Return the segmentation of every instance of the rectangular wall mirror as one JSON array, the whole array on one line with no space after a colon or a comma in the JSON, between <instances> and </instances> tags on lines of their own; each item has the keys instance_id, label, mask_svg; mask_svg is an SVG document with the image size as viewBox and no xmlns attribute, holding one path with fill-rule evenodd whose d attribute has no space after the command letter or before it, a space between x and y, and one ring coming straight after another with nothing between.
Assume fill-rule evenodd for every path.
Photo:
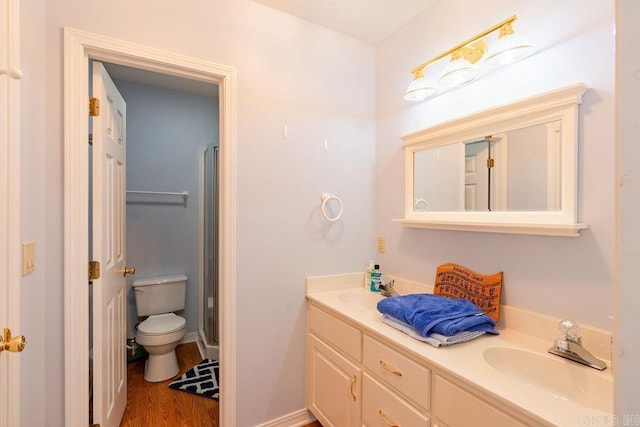
<instances>
[{"instance_id":1,"label":"rectangular wall mirror","mask_svg":"<svg viewBox=\"0 0 640 427\"><path fill-rule=\"evenodd\" d=\"M582 83L509 104L441 124L404 136L406 177L405 182L405 218L394 220L411 227L571 236L577 236L586 225L577 222L577 195L578 107L587 88Z\"/></svg>"}]
</instances>

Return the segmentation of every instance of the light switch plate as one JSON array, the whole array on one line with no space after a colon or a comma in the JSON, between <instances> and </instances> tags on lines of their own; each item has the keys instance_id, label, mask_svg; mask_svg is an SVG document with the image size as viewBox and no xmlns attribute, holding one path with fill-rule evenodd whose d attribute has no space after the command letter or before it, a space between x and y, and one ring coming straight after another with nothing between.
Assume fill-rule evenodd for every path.
<instances>
[{"instance_id":1,"label":"light switch plate","mask_svg":"<svg viewBox=\"0 0 640 427\"><path fill-rule=\"evenodd\" d=\"M22 275L24 276L34 271L35 267L35 242L32 241L28 242L24 242L22 245Z\"/></svg>"},{"instance_id":2,"label":"light switch plate","mask_svg":"<svg viewBox=\"0 0 640 427\"><path fill-rule=\"evenodd\" d=\"M384 253L386 248L386 244L385 237L383 236L377 236L377 252L380 253Z\"/></svg>"}]
</instances>

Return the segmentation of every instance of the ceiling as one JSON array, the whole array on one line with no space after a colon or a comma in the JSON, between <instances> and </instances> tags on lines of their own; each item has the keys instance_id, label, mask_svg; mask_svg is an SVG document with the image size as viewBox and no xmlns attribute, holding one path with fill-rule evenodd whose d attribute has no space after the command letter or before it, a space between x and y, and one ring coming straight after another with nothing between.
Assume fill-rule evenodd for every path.
<instances>
[{"instance_id":1,"label":"ceiling","mask_svg":"<svg viewBox=\"0 0 640 427\"><path fill-rule=\"evenodd\" d=\"M376 45L433 4L437 0L253 0L256 2L324 27L355 38L368 44ZM195 81L114 64L104 64L113 79L126 81L214 97L218 96L218 85Z\"/></svg>"},{"instance_id":2,"label":"ceiling","mask_svg":"<svg viewBox=\"0 0 640 427\"><path fill-rule=\"evenodd\" d=\"M374 46L433 4L437 0L254 0L254 1L316 24L353 37Z\"/></svg>"}]
</instances>

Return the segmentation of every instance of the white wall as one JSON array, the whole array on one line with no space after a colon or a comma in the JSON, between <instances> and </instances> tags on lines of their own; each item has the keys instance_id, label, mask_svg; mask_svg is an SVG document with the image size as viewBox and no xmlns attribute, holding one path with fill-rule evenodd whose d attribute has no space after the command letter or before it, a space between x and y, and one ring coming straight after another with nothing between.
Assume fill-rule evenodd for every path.
<instances>
[{"instance_id":1,"label":"white wall","mask_svg":"<svg viewBox=\"0 0 640 427\"><path fill-rule=\"evenodd\" d=\"M45 0L20 0L20 49L21 59L20 68L24 75L20 84L20 106L21 196L20 238L22 242L33 241L36 245L36 266L34 272L23 277L20 284L21 302L21 315L19 331L12 327L12 333L25 335L28 344L20 355L3 353L2 357L20 357L21 380L19 385L21 402L36 402L22 405L20 409L21 424L27 426L45 425L46 403L44 382L45 370L45 356L49 357L56 367L53 376L61 375L63 361L61 351L48 355L48 343L61 341L61 332L51 336L43 333L51 319L45 316L45 308L47 304L61 303L62 299L50 299L45 261L48 252L45 243L45 214L44 169L45 157L44 148L49 136L45 126L45 112L44 99L46 74L45 49L46 39L42 29L45 25ZM62 317L52 321L62 327Z\"/></svg>"},{"instance_id":2,"label":"white wall","mask_svg":"<svg viewBox=\"0 0 640 427\"><path fill-rule=\"evenodd\" d=\"M508 133L508 172L507 176L508 188L508 206L510 210L543 210L547 205L547 146L545 142L547 138L546 126L540 125L512 131Z\"/></svg>"},{"instance_id":3,"label":"white wall","mask_svg":"<svg viewBox=\"0 0 640 427\"><path fill-rule=\"evenodd\" d=\"M638 140L639 117L637 112L640 107L640 86L638 75L640 68L640 28L637 24L637 18L640 14L640 3L635 0L617 0L617 59L619 65L616 73L617 81L617 167L617 232L616 283L614 357L615 365L615 411L618 418L618 425L631 425L640 413L640 362L640 332L638 328L638 307L640 307L640 292L638 286L637 264L640 257L640 229L637 218L640 207L640 190L639 185L640 171L637 164L637 159L640 154L640 147Z\"/></svg>"},{"instance_id":4,"label":"white wall","mask_svg":"<svg viewBox=\"0 0 640 427\"><path fill-rule=\"evenodd\" d=\"M304 408L304 362L306 315L303 278L310 275L363 270L373 252L374 109L374 48L246 0L197 0L184 4L149 1L86 2L77 0L48 0L46 6L47 71L47 114L46 171L47 289L52 303L47 305L47 334L57 339L47 350L57 362L47 364L47 426L63 425L62 363L63 275L62 263L63 249L62 76L62 27L68 26L236 67L238 103L237 163L237 307L237 318L238 426L252 426ZM319 215L320 194L326 191L342 197L345 211L342 220L330 227ZM288 139L283 139L283 125L288 125ZM328 139L328 152L323 149L323 139Z\"/></svg>"},{"instance_id":5,"label":"white wall","mask_svg":"<svg viewBox=\"0 0 640 427\"><path fill-rule=\"evenodd\" d=\"M376 221L376 234L387 236L387 253L377 259L386 271L422 282L433 282L437 265L447 262L455 262L482 273L504 272L503 303L605 329L612 330L614 231L614 2L598 0L496 0L477 2L461 0L440 0L431 8L381 44L377 50ZM403 215L403 153L400 136L446 120L578 82L583 82L592 88L585 95L580 114L579 195L579 220L590 225L579 238L550 237L410 229L389 221ZM539 49L534 56L496 71L471 84L419 104L403 102L402 95L411 79L410 70L417 65L514 14L519 16L513 28Z\"/></svg>"},{"instance_id":6,"label":"white wall","mask_svg":"<svg viewBox=\"0 0 640 427\"><path fill-rule=\"evenodd\" d=\"M114 80L127 105L127 190L137 190L175 192L188 191L189 197L185 202L181 196L156 196L129 194L126 203L127 237L126 247L127 265L136 266L136 274L127 278L128 337L135 337L135 326L140 320L136 315L135 298L130 284L137 279L180 274L188 276L185 310L181 314L187 321L187 333L198 331L198 278L200 262L198 255L199 236L199 167L200 149L208 144L218 145L219 127L217 98L122 81Z\"/></svg>"}]
</instances>

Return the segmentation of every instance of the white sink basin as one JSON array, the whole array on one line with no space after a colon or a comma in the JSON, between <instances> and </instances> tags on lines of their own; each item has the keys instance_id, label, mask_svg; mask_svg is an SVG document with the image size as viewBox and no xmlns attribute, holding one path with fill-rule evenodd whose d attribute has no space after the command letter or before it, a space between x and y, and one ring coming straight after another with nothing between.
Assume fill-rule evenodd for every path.
<instances>
[{"instance_id":1,"label":"white sink basin","mask_svg":"<svg viewBox=\"0 0 640 427\"><path fill-rule=\"evenodd\" d=\"M379 301L383 298L380 294L371 292L364 289L360 290L354 290L346 291L338 296L340 300L351 305L363 308L371 308L375 309L378 301Z\"/></svg>"},{"instance_id":2,"label":"white sink basin","mask_svg":"<svg viewBox=\"0 0 640 427\"><path fill-rule=\"evenodd\" d=\"M502 374L528 386L538 386L550 392L554 398L565 401L570 401L589 408L605 412L613 412L613 381L609 376L593 369L552 355L543 355L523 350L503 347L492 347L485 350L483 354L485 360L494 368Z\"/></svg>"}]
</instances>

